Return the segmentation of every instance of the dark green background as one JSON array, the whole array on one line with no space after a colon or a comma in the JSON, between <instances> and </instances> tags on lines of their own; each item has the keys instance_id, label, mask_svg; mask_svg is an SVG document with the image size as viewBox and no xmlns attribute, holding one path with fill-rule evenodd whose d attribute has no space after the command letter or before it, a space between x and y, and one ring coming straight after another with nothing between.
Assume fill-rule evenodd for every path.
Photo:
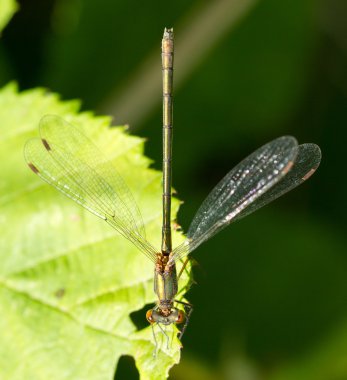
<instances>
[{"instance_id":1,"label":"dark green background","mask_svg":"<svg viewBox=\"0 0 347 380\"><path fill-rule=\"evenodd\" d=\"M225 230L194 253L196 282L187 296L196 308L185 336L182 364L173 371L172 379L196 378L256 379L261 378L298 379L303 370L303 379L347 380L347 367L337 370L336 358L347 354L347 339L337 343L331 336L347 335L347 277L346 216L347 178L346 173L347 131L347 4L344 0L264 0L256 2L242 18L228 28L175 91L174 134L174 186L184 203L179 214L179 221L186 230L198 206L220 178L246 155L273 138L286 134L295 135L300 142L315 142L322 148L323 161L315 176L298 189L255 214ZM171 2L154 1L70 0L22 0L20 10L3 32L0 51L0 80L2 85L13 79L18 81L21 89L43 86L61 94L64 99L81 98L84 108L102 112L115 90L120 96L138 68L157 48L158 74L160 78L160 42L164 26L174 26L177 40L183 40L187 24L196 22L211 2L175 0ZM146 154L155 160L154 167L161 169L161 95L159 90L155 108L148 110L132 128L136 134L148 138ZM114 114L116 124L131 122L137 111L135 107L121 120ZM192 50L183 60L189 62L196 52ZM231 1L224 1L225 7L227 13ZM325 361L320 360L325 348ZM118 378L133 378L130 374Z\"/></svg>"}]
</instances>

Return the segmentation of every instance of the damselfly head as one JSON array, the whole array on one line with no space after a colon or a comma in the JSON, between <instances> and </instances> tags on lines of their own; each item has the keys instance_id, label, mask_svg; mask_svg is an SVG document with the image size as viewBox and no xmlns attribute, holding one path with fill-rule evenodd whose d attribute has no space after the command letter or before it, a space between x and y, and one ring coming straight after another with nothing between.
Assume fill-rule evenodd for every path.
<instances>
[{"instance_id":1,"label":"damselfly head","mask_svg":"<svg viewBox=\"0 0 347 380\"><path fill-rule=\"evenodd\" d=\"M169 325L174 323L177 324L183 323L185 320L185 315L184 311L181 310L176 308L171 308L169 314L165 313L160 309L156 308L147 311L146 316L147 321L151 324L158 323L165 325Z\"/></svg>"}]
</instances>

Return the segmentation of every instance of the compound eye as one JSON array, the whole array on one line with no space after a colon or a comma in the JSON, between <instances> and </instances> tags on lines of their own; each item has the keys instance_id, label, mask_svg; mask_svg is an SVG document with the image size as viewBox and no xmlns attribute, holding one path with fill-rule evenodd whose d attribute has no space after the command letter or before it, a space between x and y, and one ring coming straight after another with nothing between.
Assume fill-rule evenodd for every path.
<instances>
[{"instance_id":1,"label":"compound eye","mask_svg":"<svg viewBox=\"0 0 347 380\"><path fill-rule=\"evenodd\" d=\"M185 314L182 310L178 310L178 312L176 320L176 324L179 324L184 322L185 318Z\"/></svg>"},{"instance_id":2,"label":"compound eye","mask_svg":"<svg viewBox=\"0 0 347 380\"><path fill-rule=\"evenodd\" d=\"M151 309L146 312L146 317L147 321L151 324L155 323L153 316L153 310Z\"/></svg>"}]
</instances>

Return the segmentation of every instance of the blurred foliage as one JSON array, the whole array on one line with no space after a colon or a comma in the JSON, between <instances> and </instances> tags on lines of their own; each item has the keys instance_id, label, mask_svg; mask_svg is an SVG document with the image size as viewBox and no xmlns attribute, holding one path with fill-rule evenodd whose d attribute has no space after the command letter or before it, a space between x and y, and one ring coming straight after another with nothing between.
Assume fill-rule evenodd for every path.
<instances>
[{"instance_id":1,"label":"blurred foliage","mask_svg":"<svg viewBox=\"0 0 347 380\"><path fill-rule=\"evenodd\" d=\"M321 166L313 178L300 188L272 205L226 230L198 250L194 256L199 262L195 269L198 285L192 287L188 299L196 306L185 336L182 368L186 370L200 367L208 375L234 379L346 379L347 371L343 361L347 348L346 328L347 312L346 201L347 185L343 154L346 142L347 79L347 4L345 0L260 0L252 3L242 17L229 26L175 91L174 140L174 186L186 203L180 208L179 221L186 229L195 211L208 192L225 173L245 156L264 143L282 134L293 134L301 142L315 142L321 146L323 157ZM116 94L120 97L143 64L156 52L160 77L160 41L163 27L174 25L177 41L188 39L187 25L195 24L212 3L218 3L226 9L233 0L154 2L147 3L86 0L35 0L20 3L21 8L3 33L0 52L0 78L3 83L16 78L23 89L41 85L61 93L66 98L83 98L83 108L100 109ZM158 91L156 107L148 110L137 125L129 125L147 139L146 152L155 161L154 168L161 168L161 95ZM137 112L135 107L121 120L114 115L117 122L129 123ZM189 62L196 52L193 46L183 61ZM181 378L179 366L172 377ZM138 95L135 85L134 98Z\"/></svg>"},{"instance_id":2,"label":"blurred foliage","mask_svg":"<svg viewBox=\"0 0 347 380\"><path fill-rule=\"evenodd\" d=\"M16 0L2 0L0 3L0 31L4 28L13 15L17 9L17 5L15 1Z\"/></svg>"}]
</instances>

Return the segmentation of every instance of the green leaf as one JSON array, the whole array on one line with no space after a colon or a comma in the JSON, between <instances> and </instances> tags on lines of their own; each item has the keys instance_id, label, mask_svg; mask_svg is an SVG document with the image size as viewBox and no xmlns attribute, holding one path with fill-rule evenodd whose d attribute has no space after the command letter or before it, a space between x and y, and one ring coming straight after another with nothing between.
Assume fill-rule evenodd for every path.
<instances>
[{"instance_id":1,"label":"green leaf","mask_svg":"<svg viewBox=\"0 0 347 380\"><path fill-rule=\"evenodd\" d=\"M153 289L153 264L130 243L102 221L59 193L30 172L23 158L23 145L31 137L38 135L37 124L44 114L56 114L79 126L99 147L114 164L132 191L144 218L148 240L159 248L161 225L161 173L149 168L150 160L143 155L144 139L127 135L125 127L110 128L109 117L96 117L91 113L78 113L80 105L77 101L60 101L58 96L41 89L18 93L15 85L11 84L0 91L0 154L1 170L0 193L0 336L0 379L113 379L117 361L123 355L133 355L142 379L165 379L169 370L180 359L180 344L176 338L171 340L168 349L163 335L156 330L159 350L157 357L153 357L154 344L150 326L138 332L128 315L155 301ZM179 202L173 199L173 216L177 213ZM182 240L182 236L174 232L174 245ZM180 284L181 289L187 281L186 277Z\"/></svg>"},{"instance_id":2,"label":"green leaf","mask_svg":"<svg viewBox=\"0 0 347 380\"><path fill-rule=\"evenodd\" d=\"M0 31L2 31L12 17L15 12L17 11L18 7L18 6L15 0L2 0L0 3Z\"/></svg>"}]
</instances>

